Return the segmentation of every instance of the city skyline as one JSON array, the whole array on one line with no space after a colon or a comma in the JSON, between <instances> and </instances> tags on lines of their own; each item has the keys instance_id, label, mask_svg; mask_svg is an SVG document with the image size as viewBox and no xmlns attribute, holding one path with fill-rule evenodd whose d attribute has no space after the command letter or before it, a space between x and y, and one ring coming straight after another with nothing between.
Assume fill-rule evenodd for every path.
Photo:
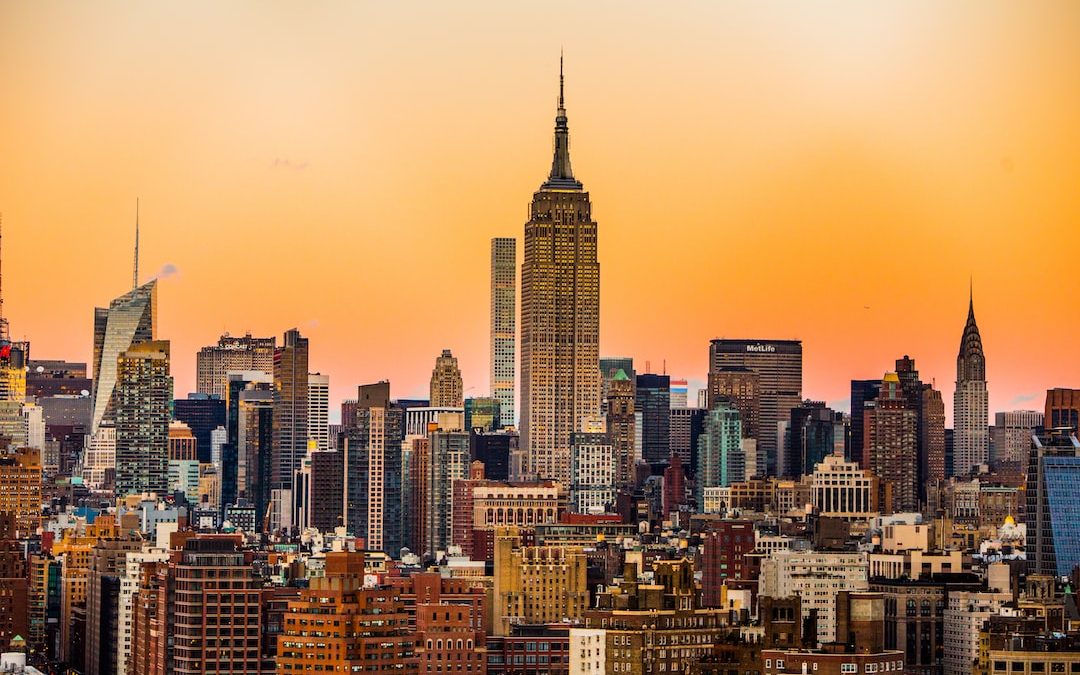
<instances>
[{"instance_id":1,"label":"city skyline","mask_svg":"<svg viewBox=\"0 0 1080 675\"><path fill-rule=\"evenodd\" d=\"M574 24L505 51L505 64L479 69L476 49L451 50L470 36L438 37L423 51L445 49L454 56L425 75L418 56L390 80L376 69L336 65L333 83L366 83L379 104L350 117L368 97L350 97L306 80L305 66L337 64L350 52L346 30L328 30L330 47L284 73L282 83L249 82L239 112L227 114L226 93L242 65L268 67L311 44L300 37L277 52L263 44L212 78L213 58L194 49L160 12L146 9L111 25L101 10L67 43L59 38L80 13L5 7L0 80L20 104L0 112L4 129L0 197L8 233L6 307L13 337L32 339L35 357L91 361L92 307L125 291L131 262L134 200L141 197L143 279L159 278L160 336L171 341L177 396L195 389L195 353L225 332L273 336L295 326L311 341L311 370L332 374L331 411L361 383L389 378L400 397L426 390L430 355L447 346L460 358L466 396L488 395L488 243L493 236L520 237L529 193L548 158L558 39L567 49L567 86L575 118L574 157L602 224L601 355L628 355L704 387L710 338L757 336L804 341L804 395L843 408L851 378L880 378L903 353L912 355L947 399L952 393L953 355L971 275L987 352L990 412L1039 407L1044 390L1076 381L1080 366L1056 332L1030 330L1031 321L1060 312L1059 297L1076 297L1080 282L1066 275L1047 294L1038 251L1075 249L1080 200L1069 188L1080 148L1075 120L1080 104L1073 90L1080 48L1053 24L1075 25L1078 8L1063 4L1037 18L1000 5L973 15L968 37L943 30L960 15L939 12L929 27L916 26L917 9L889 5L848 13L846 28L866 37L891 34L878 20L896 19L893 30L926 49L916 57L897 39L876 50L810 17L790 18L747 8L712 9L764 41L734 40L729 59L704 54L697 41L675 46L675 27L702 39L728 35L715 21L694 31L676 16L656 29L656 43L671 48L658 63L605 35L593 46L583 36L600 18L586 7ZM431 263L449 250L454 273L438 275L438 289L459 298L460 321L442 322L443 331L409 331L408 310L431 292ZM335 288L371 289L375 278L393 285L402 300L375 326L350 318ZM486 213L479 226L452 161L467 146L485 174ZM1000 70L959 59L897 80L906 66L963 48L996 64L1003 39L1014 46ZM383 116L400 114L410 76L446 98L427 115L412 111L390 128ZM65 72L77 44L99 57L82 85L68 88ZM214 36L245 18L244 9L220 10L220 26L187 27L222 57ZM838 52L814 52L827 37L880 58L867 65L834 61ZM170 87L157 88L138 56L179 60ZM129 120L130 110L104 102L102 93L138 97L157 125ZM160 112L164 94L212 103L185 118ZM346 131L348 153L380 158L381 173L329 149L329 139ZM613 18L612 33L644 35L645 11ZM318 95L275 112L261 106L298 91ZM306 20L318 24L361 20L342 7ZM630 284L643 265L665 269L661 284ZM62 21L51 39L29 44L35 26L51 18ZM74 273L49 277L33 272L44 256ZM875 66L901 83L899 94L873 84ZM388 198L406 189L433 196L416 205ZM813 59L815 82L799 83L799 59ZM844 107L828 100L852 86L861 96ZM111 146L77 136L81 128L99 128ZM287 24L286 9L262 15L271 27ZM457 205L470 216L431 210L426 202ZM386 161L389 151L424 158L424 162ZM404 357L389 367L376 355L388 349ZM300 265L284 284L277 274L288 261ZM160 46L142 34L153 26L165 31ZM360 280L352 272L358 260L373 269ZM664 221L662 246L647 225ZM790 196L791 207L774 204L776 189ZM12 67L29 59L36 67L20 75ZM245 135L245 114L262 121ZM537 18L522 9L514 27ZM372 17L392 28L401 17ZM762 73L760 60L772 54L776 61ZM127 36L113 52L100 45ZM245 278L231 285L226 268ZM189 154L176 137L195 142Z\"/></svg>"}]
</instances>

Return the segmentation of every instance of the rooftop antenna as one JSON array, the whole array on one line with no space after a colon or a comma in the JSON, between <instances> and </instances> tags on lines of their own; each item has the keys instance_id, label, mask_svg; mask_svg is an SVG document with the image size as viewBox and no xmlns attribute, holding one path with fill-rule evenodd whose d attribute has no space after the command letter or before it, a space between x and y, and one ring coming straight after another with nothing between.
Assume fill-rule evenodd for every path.
<instances>
[{"instance_id":1,"label":"rooftop antenna","mask_svg":"<svg viewBox=\"0 0 1080 675\"><path fill-rule=\"evenodd\" d=\"M137 289L138 285L139 245L139 200L137 197L136 204L136 213L135 236L134 256L133 277L133 290Z\"/></svg>"},{"instance_id":2,"label":"rooftop antenna","mask_svg":"<svg viewBox=\"0 0 1080 675\"><path fill-rule=\"evenodd\" d=\"M2 273L0 273L0 341L7 342L9 339L9 326L7 320L3 315L2 279ZM0 214L0 242L2 242L2 214ZM0 264L2 264L2 244L0 244Z\"/></svg>"}]
</instances>

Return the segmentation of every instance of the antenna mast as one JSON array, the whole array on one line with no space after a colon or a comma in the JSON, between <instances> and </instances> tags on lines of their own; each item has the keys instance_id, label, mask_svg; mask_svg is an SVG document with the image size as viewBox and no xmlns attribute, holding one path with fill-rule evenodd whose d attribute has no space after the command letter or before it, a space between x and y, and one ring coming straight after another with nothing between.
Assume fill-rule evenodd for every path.
<instances>
[{"instance_id":1,"label":"antenna mast","mask_svg":"<svg viewBox=\"0 0 1080 675\"><path fill-rule=\"evenodd\" d=\"M0 271L0 341L7 342L9 341L9 326L7 321L3 314L2 278L2 271ZM2 214L0 214L0 270L2 270Z\"/></svg>"},{"instance_id":2,"label":"antenna mast","mask_svg":"<svg viewBox=\"0 0 1080 675\"><path fill-rule=\"evenodd\" d=\"M139 200L137 197L136 204L136 217L135 238L134 255L133 278L133 285L132 289L135 290L138 286L138 275L139 253Z\"/></svg>"}]
</instances>

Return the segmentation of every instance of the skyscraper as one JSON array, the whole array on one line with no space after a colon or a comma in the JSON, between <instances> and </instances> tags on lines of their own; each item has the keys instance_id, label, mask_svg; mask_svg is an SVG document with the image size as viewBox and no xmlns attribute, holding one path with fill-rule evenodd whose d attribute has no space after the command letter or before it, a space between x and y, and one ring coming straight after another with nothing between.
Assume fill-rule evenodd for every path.
<instances>
[{"instance_id":1,"label":"skyscraper","mask_svg":"<svg viewBox=\"0 0 1080 675\"><path fill-rule=\"evenodd\" d=\"M168 432L172 394L172 381L169 362L170 346L168 341L148 341L132 345L117 358L115 389L116 451L116 491L119 496L152 492L164 495L168 489Z\"/></svg>"},{"instance_id":2,"label":"skyscraper","mask_svg":"<svg viewBox=\"0 0 1080 675\"><path fill-rule=\"evenodd\" d=\"M976 323L973 306L973 297L969 296L969 310L960 345L957 361L957 373L953 413L954 442L953 459L953 474L957 476L967 475L973 467L989 462L988 397L985 370L985 357L980 334Z\"/></svg>"},{"instance_id":3,"label":"skyscraper","mask_svg":"<svg viewBox=\"0 0 1080 675\"><path fill-rule=\"evenodd\" d=\"M600 267L597 258L597 223L592 220L590 199L581 182L575 179L570 164L568 127L560 61L560 90L555 127L554 155L550 175L533 196L529 220L525 226L521 320L521 439L529 457L530 474L568 481L571 435L581 429L584 420L600 413L599 332Z\"/></svg>"},{"instance_id":4,"label":"skyscraper","mask_svg":"<svg viewBox=\"0 0 1080 675\"><path fill-rule=\"evenodd\" d=\"M914 512L919 510L918 487L918 414L905 397L901 381L895 372L885 373L878 396L872 404L865 407L863 412L864 428L864 464L879 478L888 498L881 501L882 510L887 513Z\"/></svg>"},{"instance_id":5,"label":"skyscraper","mask_svg":"<svg viewBox=\"0 0 1080 675\"><path fill-rule=\"evenodd\" d=\"M1080 444L1075 433L1066 429L1057 429L1033 436L1027 475L1026 496L1026 548L1030 573L1057 576L1065 576L1072 573L1074 567L1080 564L1080 531L1076 528L1080 519L1080 501L1077 497L1080 492Z\"/></svg>"},{"instance_id":6,"label":"skyscraper","mask_svg":"<svg viewBox=\"0 0 1080 675\"><path fill-rule=\"evenodd\" d=\"M389 381L359 386L357 412L355 426L346 430L344 438L345 481L346 487L344 521L350 533L364 539L366 547L371 550L380 550L397 555L402 547L401 491L402 485L402 445L404 417L404 410L390 402Z\"/></svg>"},{"instance_id":7,"label":"skyscraper","mask_svg":"<svg viewBox=\"0 0 1080 675\"><path fill-rule=\"evenodd\" d=\"M742 449L743 439L739 410L729 401L718 401L706 414L704 431L698 440L697 466L695 476L695 500L700 511L704 504L704 489L711 487L723 487L745 480L745 456Z\"/></svg>"},{"instance_id":8,"label":"skyscraper","mask_svg":"<svg viewBox=\"0 0 1080 675\"><path fill-rule=\"evenodd\" d=\"M612 448L615 459L615 484L618 489L632 488L634 481L634 467L637 459L636 448L635 382L620 367L610 381L610 387L607 398L607 429L611 439Z\"/></svg>"},{"instance_id":9,"label":"skyscraper","mask_svg":"<svg viewBox=\"0 0 1080 675\"><path fill-rule=\"evenodd\" d=\"M710 343L710 377L732 367L746 368L757 374L759 381L758 395L760 403L757 434L758 453L764 456L768 475L776 475L782 437L779 436L781 423L788 421L791 409L801 404L802 368L802 342L797 340L759 340L715 339ZM713 407L712 396L713 392L710 386L710 407Z\"/></svg>"},{"instance_id":10,"label":"skyscraper","mask_svg":"<svg viewBox=\"0 0 1080 675\"><path fill-rule=\"evenodd\" d=\"M117 379L117 362L121 354L137 343L154 340L156 333L156 280L152 280L112 301L109 308L95 308L93 389L92 393L93 403L90 436L96 432L103 419L112 417L115 404L114 395Z\"/></svg>"},{"instance_id":11,"label":"skyscraper","mask_svg":"<svg viewBox=\"0 0 1080 675\"><path fill-rule=\"evenodd\" d=\"M205 463L211 461L211 435L214 429L226 426L225 394L220 397L199 393L189 393L186 399L176 399L173 403L173 418L187 424L196 438L200 461Z\"/></svg>"},{"instance_id":12,"label":"skyscraper","mask_svg":"<svg viewBox=\"0 0 1080 675\"><path fill-rule=\"evenodd\" d=\"M638 374L636 380L635 411L641 414L642 459L651 464L668 463L670 455L670 380L668 375Z\"/></svg>"},{"instance_id":13,"label":"skyscraper","mask_svg":"<svg viewBox=\"0 0 1080 675\"><path fill-rule=\"evenodd\" d=\"M463 407L463 382L457 359L449 349L444 349L436 360L430 382L430 407Z\"/></svg>"},{"instance_id":14,"label":"skyscraper","mask_svg":"<svg viewBox=\"0 0 1080 675\"><path fill-rule=\"evenodd\" d=\"M308 438L315 442L316 450L326 450L330 449L329 440L329 376L318 373L313 373L308 375Z\"/></svg>"},{"instance_id":15,"label":"skyscraper","mask_svg":"<svg viewBox=\"0 0 1080 675\"><path fill-rule=\"evenodd\" d=\"M864 467L868 466L864 460L864 425L863 416L866 402L871 402L878 396L881 386L881 379L872 379L870 380L851 380L850 412L851 416L851 434L848 454L850 459Z\"/></svg>"},{"instance_id":16,"label":"skyscraper","mask_svg":"<svg viewBox=\"0 0 1080 675\"><path fill-rule=\"evenodd\" d=\"M295 473L300 467L307 450L308 424L308 342L295 328L285 332L282 346L275 348L273 367L273 439L272 484L275 520L272 524L274 528L291 526L291 509L284 506L291 503L291 496L288 492L292 486Z\"/></svg>"},{"instance_id":17,"label":"skyscraper","mask_svg":"<svg viewBox=\"0 0 1080 675\"><path fill-rule=\"evenodd\" d=\"M225 399L227 384L227 374L232 371L258 371L273 373L273 360L276 342L274 337L257 338L248 333L243 336L232 336L225 332L219 339L217 344L204 347L197 353L197 392Z\"/></svg>"},{"instance_id":18,"label":"skyscraper","mask_svg":"<svg viewBox=\"0 0 1080 675\"><path fill-rule=\"evenodd\" d=\"M490 376L491 395L499 401L503 424L515 425L516 405L515 377L516 357L516 238L492 238L491 243Z\"/></svg>"},{"instance_id":19,"label":"skyscraper","mask_svg":"<svg viewBox=\"0 0 1080 675\"><path fill-rule=\"evenodd\" d=\"M1044 425L1044 415L1042 411L1024 410L1014 410L995 413L995 423L991 431L991 461L995 467L1005 465L1022 467L1026 466L1031 446L1032 435Z\"/></svg>"}]
</instances>

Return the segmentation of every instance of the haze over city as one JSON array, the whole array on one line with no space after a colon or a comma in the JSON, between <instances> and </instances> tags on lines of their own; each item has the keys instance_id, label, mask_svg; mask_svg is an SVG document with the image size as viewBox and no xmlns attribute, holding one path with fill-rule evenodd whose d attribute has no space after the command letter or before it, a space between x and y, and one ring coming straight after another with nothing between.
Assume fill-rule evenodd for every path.
<instances>
[{"instance_id":1,"label":"haze over city","mask_svg":"<svg viewBox=\"0 0 1080 675\"><path fill-rule=\"evenodd\" d=\"M1080 244L1080 87L1080 7L1073 3L829 3L830 10L788 3L596 4L550 3L456 3L446 6L233 4L5 3L0 10L0 206L4 219L4 310L16 337L32 337L35 356L90 360L93 309L130 288L135 200L141 199L142 279L160 277L160 334L171 339L176 395L194 390L194 354L224 331L274 336L295 325L311 340L311 369L332 372L331 410L361 382L390 378L397 396L423 395L435 354L450 347L460 360L467 395L487 393L488 239L521 234L530 197L547 174L560 48L564 51L574 170L593 198L601 268L601 355L627 355L704 387L710 337L801 338L805 351L804 396L846 408L850 378L877 378L905 353L949 400L971 278L986 355L991 410L1041 407L1044 390L1077 381L1080 277L1068 271Z\"/></svg>"}]
</instances>

